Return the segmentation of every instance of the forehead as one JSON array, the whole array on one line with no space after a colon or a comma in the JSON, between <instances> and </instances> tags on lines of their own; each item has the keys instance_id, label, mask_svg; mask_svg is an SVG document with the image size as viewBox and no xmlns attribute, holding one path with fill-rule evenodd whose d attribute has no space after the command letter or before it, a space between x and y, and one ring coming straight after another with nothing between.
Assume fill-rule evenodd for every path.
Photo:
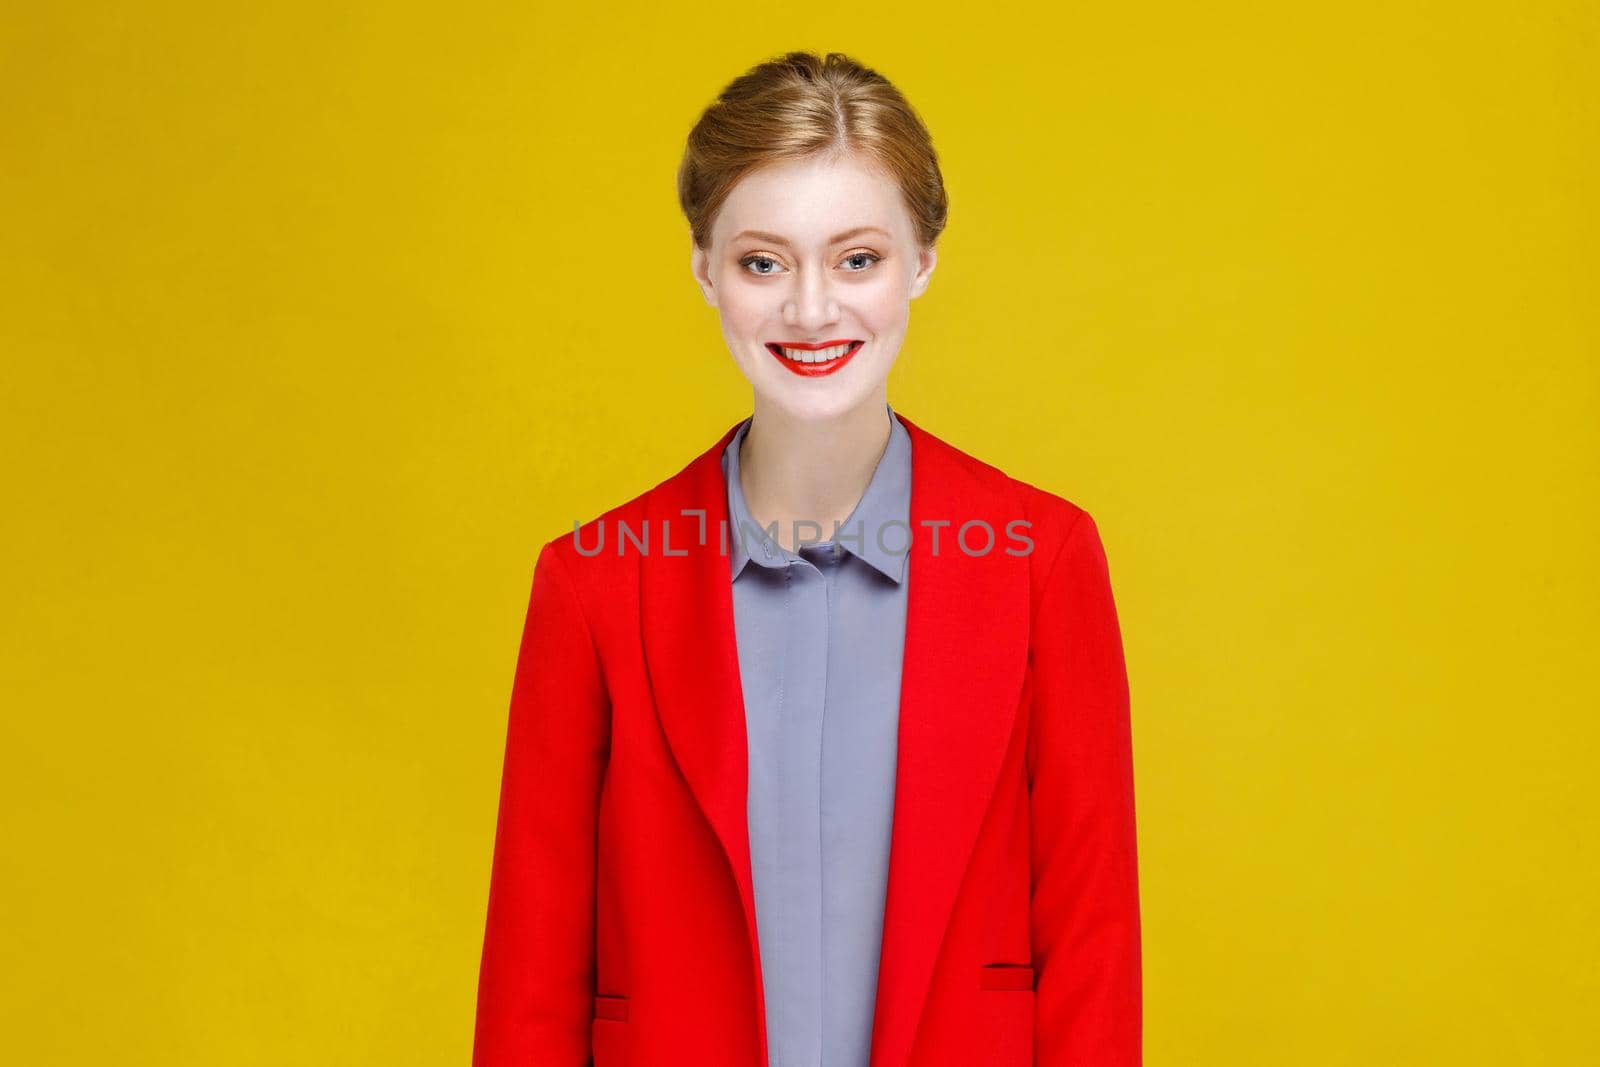
<instances>
[{"instance_id":1,"label":"forehead","mask_svg":"<svg viewBox=\"0 0 1600 1067\"><path fill-rule=\"evenodd\" d=\"M786 237L799 247L823 246L833 235L859 227L878 226L888 230L897 240L909 239L911 224L897 185L886 174L851 155L836 160L804 159L772 164L746 174L735 186L719 212L713 228L713 239L724 241L748 228Z\"/></svg>"}]
</instances>

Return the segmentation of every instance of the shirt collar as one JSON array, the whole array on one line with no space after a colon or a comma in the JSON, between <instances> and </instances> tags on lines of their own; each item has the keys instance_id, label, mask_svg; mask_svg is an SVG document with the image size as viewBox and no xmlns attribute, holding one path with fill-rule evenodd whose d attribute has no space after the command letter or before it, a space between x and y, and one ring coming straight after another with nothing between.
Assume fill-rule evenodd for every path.
<instances>
[{"instance_id":1,"label":"shirt collar","mask_svg":"<svg viewBox=\"0 0 1600 1067\"><path fill-rule=\"evenodd\" d=\"M902 582L911 535L909 515L911 480L911 445L907 431L887 403L890 425L889 441L859 502L840 527L837 540L842 549L853 554L895 582ZM743 495L739 472L740 447L754 415L742 422L721 455L727 489L729 518L728 541L732 578L737 578L749 561L771 568L785 567L802 557L783 548L750 516ZM831 540L832 530L823 530L823 540Z\"/></svg>"}]
</instances>

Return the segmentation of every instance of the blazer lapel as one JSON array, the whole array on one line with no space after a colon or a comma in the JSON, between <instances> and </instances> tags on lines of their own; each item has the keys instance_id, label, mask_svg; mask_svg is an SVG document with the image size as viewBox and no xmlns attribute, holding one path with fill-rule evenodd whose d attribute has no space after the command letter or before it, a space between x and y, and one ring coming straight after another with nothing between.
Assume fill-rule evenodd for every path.
<instances>
[{"instance_id":1,"label":"blazer lapel","mask_svg":"<svg viewBox=\"0 0 1600 1067\"><path fill-rule=\"evenodd\" d=\"M1011 735L1025 674L1030 601L1028 559L1006 553L1013 498L1001 493L960 454L897 411L912 441L911 545L892 838L870 1067L903 1067L909 1057L947 924ZM723 534L728 517L720 454L738 428L735 422L713 446L648 494L644 507L649 541L641 562L640 588L644 650L660 721L678 765L725 851L743 908L762 1017L758 1021L763 1056L766 1040L747 825L747 740L734 625L730 570ZM961 527L974 519L989 525L968 530L969 556L956 540Z\"/></svg>"},{"instance_id":2,"label":"blazer lapel","mask_svg":"<svg viewBox=\"0 0 1600 1067\"><path fill-rule=\"evenodd\" d=\"M897 412L913 444L911 523L914 535L910 559L893 829L871 1067L900 1067L908 1062L943 937L1007 748L1025 677L1030 607L1028 558L1004 551L1012 546L1005 524L1022 516L990 480L982 478L957 451ZM956 537L962 526L975 519L987 523L994 541L983 551L990 534L974 525L965 539L973 554L963 551Z\"/></svg>"},{"instance_id":3,"label":"blazer lapel","mask_svg":"<svg viewBox=\"0 0 1600 1067\"><path fill-rule=\"evenodd\" d=\"M728 523L726 484L721 468L721 453L740 425L736 421L719 440L676 475L649 492L643 508L649 540L641 559L640 590L644 654L658 716L678 767L721 844L736 883L750 946L750 958L757 989L758 1025L763 1063L766 1057L766 1032L747 821L748 744L734 621L730 563L724 538Z\"/></svg>"}]
</instances>

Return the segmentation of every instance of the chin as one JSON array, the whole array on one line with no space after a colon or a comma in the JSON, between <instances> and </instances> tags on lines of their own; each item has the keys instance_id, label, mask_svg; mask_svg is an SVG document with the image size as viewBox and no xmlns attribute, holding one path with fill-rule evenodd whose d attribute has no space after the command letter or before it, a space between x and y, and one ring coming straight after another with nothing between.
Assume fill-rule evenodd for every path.
<instances>
[{"instance_id":1,"label":"chin","mask_svg":"<svg viewBox=\"0 0 1600 1067\"><path fill-rule=\"evenodd\" d=\"M857 409L877 394L872 390L797 389L792 387L764 393L762 398L765 403L782 411L792 419L809 422L825 422L839 418Z\"/></svg>"},{"instance_id":2,"label":"chin","mask_svg":"<svg viewBox=\"0 0 1600 1067\"><path fill-rule=\"evenodd\" d=\"M808 422L826 422L840 418L871 402L873 397L885 395L889 367L878 368L870 363L846 366L835 375L816 378L801 377L768 362L774 358L763 349L755 366L746 365L744 369L762 405L782 412L790 419Z\"/></svg>"}]
</instances>

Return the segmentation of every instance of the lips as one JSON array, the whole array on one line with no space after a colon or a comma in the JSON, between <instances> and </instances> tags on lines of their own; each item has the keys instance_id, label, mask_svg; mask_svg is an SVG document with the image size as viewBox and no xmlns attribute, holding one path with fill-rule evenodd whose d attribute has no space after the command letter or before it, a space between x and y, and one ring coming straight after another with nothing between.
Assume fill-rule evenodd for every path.
<instances>
[{"instance_id":1,"label":"lips","mask_svg":"<svg viewBox=\"0 0 1600 1067\"><path fill-rule=\"evenodd\" d=\"M849 339L840 339L814 343L800 342L768 342L765 347L786 369L800 376L808 377L825 376L836 372L849 362L862 346L865 341ZM785 354L785 350L811 353L844 347L844 352L829 359L809 362Z\"/></svg>"}]
</instances>

